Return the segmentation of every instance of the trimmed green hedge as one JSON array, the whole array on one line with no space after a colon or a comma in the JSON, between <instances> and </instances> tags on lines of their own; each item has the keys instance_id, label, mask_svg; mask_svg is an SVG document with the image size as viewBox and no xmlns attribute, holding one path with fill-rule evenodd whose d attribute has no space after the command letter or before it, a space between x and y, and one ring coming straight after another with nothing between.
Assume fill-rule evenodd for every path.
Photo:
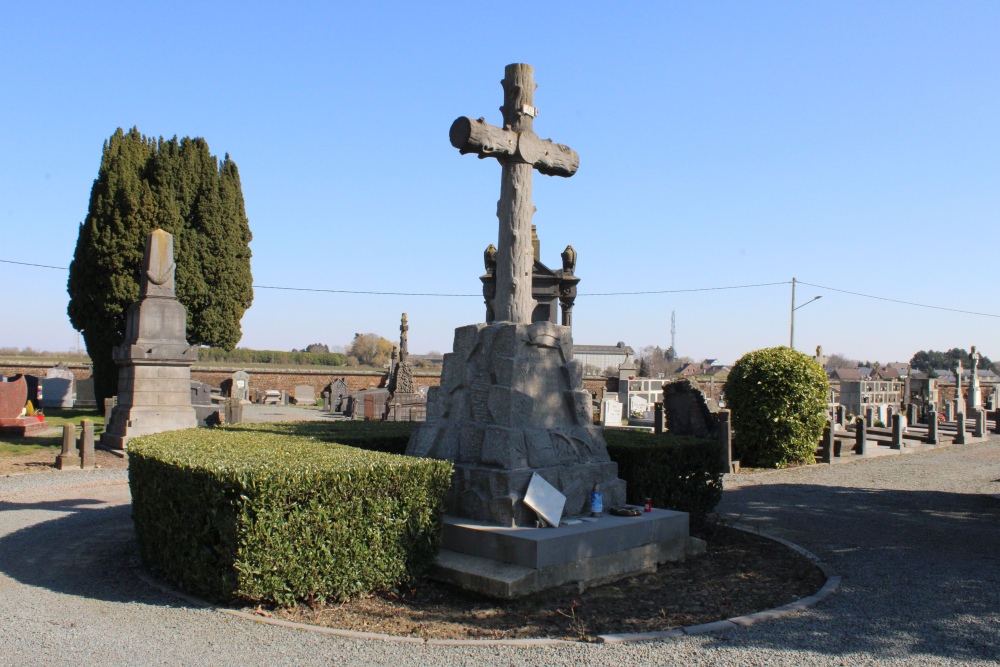
<instances>
[{"instance_id":1,"label":"trimmed green hedge","mask_svg":"<svg viewBox=\"0 0 1000 667\"><path fill-rule=\"evenodd\" d=\"M275 425L166 432L130 441L129 477L133 503L133 515L141 557L152 572L186 591L218 600L244 599L290 605L296 600L344 599L374 590L385 590L416 577L432 560L438 548L444 499L450 484L452 468L449 462L390 455L320 442L304 436L279 433Z\"/></svg>"},{"instance_id":2,"label":"trimmed green hedge","mask_svg":"<svg viewBox=\"0 0 1000 667\"><path fill-rule=\"evenodd\" d=\"M718 442L668 434L656 435L640 431L608 429L604 433L610 457L619 465L619 477L626 481L629 503L640 504L649 496L656 507L688 512L693 526L699 526L721 500L722 475L719 471L720 450ZM353 421L349 422L298 422L247 426L252 429L265 428L274 432L300 435L382 452L403 453L414 425L407 422L384 422Z\"/></svg>"},{"instance_id":3,"label":"trimmed green hedge","mask_svg":"<svg viewBox=\"0 0 1000 667\"><path fill-rule=\"evenodd\" d=\"M604 430L610 458L618 464L620 478L626 481L628 502L641 505L648 496L656 507L688 512L692 527L700 526L721 500L723 485L719 464L721 447L716 441L666 434L658 435L646 432L627 430Z\"/></svg>"},{"instance_id":4,"label":"trimmed green hedge","mask_svg":"<svg viewBox=\"0 0 1000 667\"><path fill-rule=\"evenodd\" d=\"M411 422L389 422L358 420L356 421L321 421L234 425L229 428L242 430L305 437L326 442L345 445L371 451L404 455L414 424Z\"/></svg>"}]
</instances>

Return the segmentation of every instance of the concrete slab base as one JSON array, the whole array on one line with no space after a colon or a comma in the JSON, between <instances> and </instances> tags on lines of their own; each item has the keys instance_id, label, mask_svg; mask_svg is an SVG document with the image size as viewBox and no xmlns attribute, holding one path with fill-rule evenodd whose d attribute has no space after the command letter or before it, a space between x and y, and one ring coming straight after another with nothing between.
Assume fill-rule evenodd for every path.
<instances>
[{"instance_id":1,"label":"concrete slab base","mask_svg":"<svg viewBox=\"0 0 1000 667\"><path fill-rule=\"evenodd\" d=\"M31 436L51 428L51 424L43 421L39 421L36 417L19 417L11 419L0 419L0 434L22 437Z\"/></svg>"},{"instance_id":2,"label":"concrete slab base","mask_svg":"<svg viewBox=\"0 0 1000 667\"><path fill-rule=\"evenodd\" d=\"M552 528L500 527L453 517L445 517L442 549L430 571L431 578L495 598L510 599L569 584L576 584L579 590L654 570L662 563L680 561L705 552L705 542L688 535L688 514L664 510L655 510L638 517L604 516L593 522L584 522Z\"/></svg>"}]
</instances>

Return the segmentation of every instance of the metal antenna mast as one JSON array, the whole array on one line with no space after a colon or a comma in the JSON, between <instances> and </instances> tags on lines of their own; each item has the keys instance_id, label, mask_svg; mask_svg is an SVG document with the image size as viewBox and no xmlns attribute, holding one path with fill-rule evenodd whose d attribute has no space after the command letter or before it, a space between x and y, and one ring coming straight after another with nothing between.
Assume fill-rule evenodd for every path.
<instances>
[{"instance_id":1,"label":"metal antenna mast","mask_svg":"<svg viewBox=\"0 0 1000 667\"><path fill-rule=\"evenodd\" d=\"M676 355L675 337L676 331L676 316L675 311L671 311L671 348Z\"/></svg>"}]
</instances>

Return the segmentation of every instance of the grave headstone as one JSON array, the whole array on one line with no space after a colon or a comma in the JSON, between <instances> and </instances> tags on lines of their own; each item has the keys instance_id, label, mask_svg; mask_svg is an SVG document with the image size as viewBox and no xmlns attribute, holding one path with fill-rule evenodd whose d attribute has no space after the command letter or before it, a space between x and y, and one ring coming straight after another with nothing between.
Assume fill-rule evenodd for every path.
<instances>
[{"instance_id":1,"label":"grave headstone","mask_svg":"<svg viewBox=\"0 0 1000 667\"><path fill-rule=\"evenodd\" d=\"M245 401L249 399L250 381L250 374L242 370L234 372L231 377L230 397Z\"/></svg>"},{"instance_id":2,"label":"grave headstone","mask_svg":"<svg viewBox=\"0 0 1000 667\"><path fill-rule=\"evenodd\" d=\"M194 409L196 414L198 426L215 426L221 421L219 408L213 399L211 385L200 381L193 380L190 382L191 400L191 405Z\"/></svg>"},{"instance_id":3,"label":"grave headstone","mask_svg":"<svg viewBox=\"0 0 1000 667\"><path fill-rule=\"evenodd\" d=\"M335 413L342 413L346 411L347 407L346 403L349 392L347 382L342 378L338 378L330 382L331 411Z\"/></svg>"},{"instance_id":4,"label":"grave headstone","mask_svg":"<svg viewBox=\"0 0 1000 667\"><path fill-rule=\"evenodd\" d=\"M48 408L71 409L74 405L75 377L71 370L58 366L53 368L47 369L46 376L42 381L43 394L42 407Z\"/></svg>"},{"instance_id":5,"label":"grave headstone","mask_svg":"<svg viewBox=\"0 0 1000 667\"><path fill-rule=\"evenodd\" d=\"M235 397L231 397L225 400L224 417L226 424L238 424L243 423L243 400Z\"/></svg>"},{"instance_id":6,"label":"grave headstone","mask_svg":"<svg viewBox=\"0 0 1000 667\"><path fill-rule=\"evenodd\" d=\"M654 433L659 434L664 433L667 429L665 415L665 413L662 402L656 402L654 405L654 414L653 418L654 422Z\"/></svg>"},{"instance_id":7,"label":"grave headstone","mask_svg":"<svg viewBox=\"0 0 1000 667\"><path fill-rule=\"evenodd\" d=\"M94 422L88 418L81 420L81 433L79 443L79 449L82 469L95 469L94 432Z\"/></svg>"},{"instance_id":8,"label":"grave headstone","mask_svg":"<svg viewBox=\"0 0 1000 667\"><path fill-rule=\"evenodd\" d=\"M720 466L724 474L733 473L732 443L731 412L728 410L720 410L715 416L718 422L717 432L720 449Z\"/></svg>"},{"instance_id":9,"label":"grave headstone","mask_svg":"<svg viewBox=\"0 0 1000 667\"><path fill-rule=\"evenodd\" d=\"M956 420L957 428L955 437L953 441L954 444L966 444L966 438L965 415L963 412L959 412L956 416Z\"/></svg>"},{"instance_id":10,"label":"grave headstone","mask_svg":"<svg viewBox=\"0 0 1000 667\"><path fill-rule=\"evenodd\" d=\"M915 403L908 403L907 406L906 415L908 424L917 424L918 421L917 406Z\"/></svg>"},{"instance_id":11,"label":"grave headstone","mask_svg":"<svg viewBox=\"0 0 1000 667\"><path fill-rule=\"evenodd\" d=\"M622 424L622 404L617 400L613 398L602 400L602 407L604 418L601 424L606 427L620 427Z\"/></svg>"},{"instance_id":12,"label":"grave headstone","mask_svg":"<svg viewBox=\"0 0 1000 667\"><path fill-rule=\"evenodd\" d=\"M331 399L329 390L323 390L321 394L323 403L322 410L325 412L331 412Z\"/></svg>"},{"instance_id":13,"label":"grave headstone","mask_svg":"<svg viewBox=\"0 0 1000 667\"><path fill-rule=\"evenodd\" d=\"M836 410L836 420L838 424L845 425L846 423L846 406L842 405L837 405Z\"/></svg>"},{"instance_id":14,"label":"grave headstone","mask_svg":"<svg viewBox=\"0 0 1000 667\"><path fill-rule=\"evenodd\" d=\"M92 376L76 382L76 393L74 405L74 409L94 409L98 407L94 388L94 380Z\"/></svg>"},{"instance_id":15,"label":"grave headstone","mask_svg":"<svg viewBox=\"0 0 1000 667\"><path fill-rule=\"evenodd\" d=\"M903 448L903 420L901 415L895 414L892 417L892 427L890 448L898 450Z\"/></svg>"},{"instance_id":16,"label":"grave headstone","mask_svg":"<svg viewBox=\"0 0 1000 667\"><path fill-rule=\"evenodd\" d=\"M28 398L28 384L24 376L17 376L5 382L0 382L0 433L21 436L29 436L46 429L50 426L38 416L28 415L20 416L25 409Z\"/></svg>"},{"instance_id":17,"label":"grave headstone","mask_svg":"<svg viewBox=\"0 0 1000 667\"><path fill-rule=\"evenodd\" d=\"M316 401L314 388L310 385L297 385L294 389L294 401L296 405L315 405Z\"/></svg>"},{"instance_id":18,"label":"grave headstone","mask_svg":"<svg viewBox=\"0 0 1000 667\"><path fill-rule=\"evenodd\" d=\"M820 451L822 463L832 464L834 456L834 445L835 439L833 426L828 421L823 431Z\"/></svg>"},{"instance_id":19,"label":"grave headstone","mask_svg":"<svg viewBox=\"0 0 1000 667\"><path fill-rule=\"evenodd\" d=\"M56 465L57 469L61 470L70 469L81 469L81 461L76 444L76 438L75 427L71 424L63 424L62 452L57 456Z\"/></svg>"},{"instance_id":20,"label":"grave headstone","mask_svg":"<svg viewBox=\"0 0 1000 667\"><path fill-rule=\"evenodd\" d=\"M975 411L974 437L979 438L984 438L986 431L986 412L981 409Z\"/></svg>"},{"instance_id":21,"label":"grave headstone","mask_svg":"<svg viewBox=\"0 0 1000 667\"><path fill-rule=\"evenodd\" d=\"M629 400L630 404L629 409L629 417L641 418L648 409L648 402L645 398L638 396L631 396Z\"/></svg>"},{"instance_id":22,"label":"grave headstone","mask_svg":"<svg viewBox=\"0 0 1000 667\"><path fill-rule=\"evenodd\" d=\"M865 456L867 453L867 436L868 420L864 418L858 417L855 423L855 440L854 453L860 456Z\"/></svg>"},{"instance_id":23,"label":"grave headstone","mask_svg":"<svg viewBox=\"0 0 1000 667\"><path fill-rule=\"evenodd\" d=\"M954 421L955 407L954 402L949 402L945 404L945 421L950 422Z\"/></svg>"},{"instance_id":24,"label":"grave headstone","mask_svg":"<svg viewBox=\"0 0 1000 667\"><path fill-rule=\"evenodd\" d=\"M111 448L125 449L131 437L177 429L194 428L197 424L197 415L191 404L190 367L197 359L199 346L187 344L186 335L186 311L175 295L175 268L172 235L158 228L147 236L143 259L139 300L131 305L126 316L126 328L123 344L113 349L113 357L119 368L118 389L118 403L102 437L102 443Z\"/></svg>"},{"instance_id":25,"label":"grave headstone","mask_svg":"<svg viewBox=\"0 0 1000 667\"><path fill-rule=\"evenodd\" d=\"M105 424L111 424L113 416L113 411L117 404L117 397L114 396L109 398L104 399L104 410Z\"/></svg>"},{"instance_id":26,"label":"grave headstone","mask_svg":"<svg viewBox=\"0 0 1000 667\"><path fill-rule=\"evenodd\" d=\"M874 426L875 415L874 414L874 407L868 406L865 410L865 418L866 426L870 428Z\"/></svg>"},{"instance_id":27,"label":"grave headstone","mask_svg":"<svg viewBox=\"0 0 1000 667\"><path fill-rule=\"evenodd\" d=\"M938 413L932 410L929 414L930 418L928 425L927 445L939 445L939 424Z\"/></svg>"},{"instance_id":28,"label":"grave headstone","mask_svg":"<svg viewBox=\"0 0 1000 667\"><path fill-rule=\"evenodd\" d=\"M662 389L663 403L667 427L672 434L692 436L708 439L715 439L718 422L715 413L697 384L687 378L665 384Z\"/></svg>"},{"instance_id":29,"label":"grave headstone","mask_svg":"<svg viewBox=\"0 0 1000 667\"><path fill-rule=\"evenodd\" d=\"M977 350L974 344L970 350L970 358L972 363L969 386L967 411L971 414L973 410L979 410L983 408L980 384L978 373L978 369L982 356Z\"/></svg>"}]
</instances>

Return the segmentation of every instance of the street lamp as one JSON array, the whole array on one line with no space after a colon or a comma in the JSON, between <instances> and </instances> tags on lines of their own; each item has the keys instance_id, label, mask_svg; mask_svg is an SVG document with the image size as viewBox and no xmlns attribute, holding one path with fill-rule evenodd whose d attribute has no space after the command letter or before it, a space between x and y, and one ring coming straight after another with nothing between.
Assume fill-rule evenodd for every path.
<instances>
[{"instance_id":1,"label":"street lamp","mask_svg":"<svg viewBox=\"0 0 1000 667\"><path fill-rule=\"evenodd\" d=\"M795 304L795 290L796 280L793 276L792 282L790 324L790 342L789 347L794 350L794 325L795 311L821 298L821 296L816 296L808 301L797 306Z\"/></svg>"}]
</instances>

